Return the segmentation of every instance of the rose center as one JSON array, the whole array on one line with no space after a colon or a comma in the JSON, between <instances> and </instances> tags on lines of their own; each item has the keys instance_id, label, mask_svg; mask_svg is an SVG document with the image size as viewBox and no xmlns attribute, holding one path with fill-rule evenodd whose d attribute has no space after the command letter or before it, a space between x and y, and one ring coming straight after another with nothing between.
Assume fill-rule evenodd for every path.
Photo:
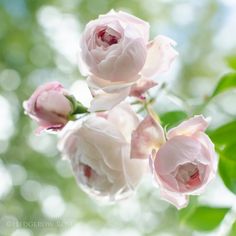
<instances>
[{"instance_id":1,"label":"rose center","mask_svg":"<svg viewBox=\"0 0 236 236\"><path fill-rule=\"evenodd\" d=\"M100 31L99 30L97 37L98 35L98 38L102 39L100 40L106 43L110 46L110 45L117 44L119 39L119 37L118 37L114 35L113 35L106 30L108 29L104 29Z\"/></svg>"},{"instance_id":2,"label":"rose center","mask_svg":"<svg viewBox=\"0 0 236 236\"><path fill-rule=\"evenodd\" d=\"M178 171L176 176L176 180L181 183L185 185L188 188L192 188L197 186L201 183L199 170L197 166L191 163L189 163L179 166Z\"/></svg>"},{"instance_id":3,"label":"rose center","mask_svg":"<svg viewBox=\"0 0 236 236\"><path fill-rule=\"evenodd\" d=\"M90 178L92 174L92 170L90 166L86 165L83 166L83 170L84 176L87 176L85 177Z\"/></svg>"}]
</instances>

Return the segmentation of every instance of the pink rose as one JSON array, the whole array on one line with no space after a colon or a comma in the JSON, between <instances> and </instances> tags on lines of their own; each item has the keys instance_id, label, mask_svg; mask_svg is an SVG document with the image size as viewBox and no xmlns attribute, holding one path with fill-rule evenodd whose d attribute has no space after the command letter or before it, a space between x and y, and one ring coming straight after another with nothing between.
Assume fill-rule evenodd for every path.
<instances>
[{"instance_id":1,"label":"pink rose","mask_svg":"<svg viewBox=\"0 0 236 236\"><path fill-rule=\"evenodd\" d=\"M82 36L80 47L81 47L80 69L82 73L89 76L88 83L94 96L94 100L92 101L90 111L109 110L123 100L130 94L132 95L139 94L150 88L151 83L146 84L142 81L143 88L138 85L139 91L135 88L135 93L131 92L131 87L135 87L136 83L141 79L143 80L154 76L168 70L170 64L177 54L172 47L176 42L164 36L157 36L154 40L149 42L149 24L141 19L124 12L116 12L112 10L105 15L98 16L99 18L88 23Z\"/></svg>"},{"instance_id":2,"label":"pink rose","mask_svg":"<svg viewBox=\"0 0 236 236\"><path fill-rule=\"evenodd\" d=\"M183 122L178 126L168 131L165 140L164 132L160 125L149 115L146 119L141 122L137 129L133 133L131 157L136 158L145 158L150 157L151 168L153 172L154 177L160 188L160 193L163 198L173 204L178 208L187 207L189 195L199 195L204 190L206 186L213 177L215 177L217 165L217 158L213 144L209 138L204 132L208 125L207 120L202 116L196 116L188 120Z\"/></svg>"},{"instance_id":3,"label":"pink rose","mask_svg":"<svg viewBox=\"0 0 236 236\"><path fill-rule=\"evenodd\" d=\"M68 93L59 82L49 82L37 88L30 98L26 101L23 104L25 111L33 120L37 121L39 128L36 130L39 132L42 130L52 130L54 131L62 129L68 121L68 116L72 109L69 100L64 96Z\"/></svg>"},{"instance_id":4,"label":"pink rose","mask_svg":"<svg viewBox=\"0 0 236 236\"><path fill-rule=\"evenodd\" d=\"M89 115L82 123L79 119L70 126L68 124L64 129L64 133L61 138L59 144L59 149L66 158L70 160L73 170L79 184L83 190L93 196L107 199L112 201L122 199L127 197L131 194L138 184L147 168L147 160L136 160L130 158L130 143L132 131L136 128L139 123L139 120L135 112L132 111L130 106L124 102L108 112Z\"/></svg>"}]
</instances>

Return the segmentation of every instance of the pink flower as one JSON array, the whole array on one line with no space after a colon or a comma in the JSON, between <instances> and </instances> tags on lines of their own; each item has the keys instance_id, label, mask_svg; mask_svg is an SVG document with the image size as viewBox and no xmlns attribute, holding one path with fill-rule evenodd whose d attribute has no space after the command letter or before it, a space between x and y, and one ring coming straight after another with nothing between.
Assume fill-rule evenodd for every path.
<instances>
[{"instance_id":1,"label":"pink flower","mask_svg":"<svg viewBox=\"0 0 236 236\"><path fill-rule=\"evenodd\" d=\"M164 36L157 36L154 40L149 42L149 24L141 19L124 12L116 12L112 10L105 15L98 16L99 18L88 23L82 36L81 43L81 53L80 68L82 73L89 76L88 83L94 96L94 100L92 101L90 111L109 110L126 98L129 94L134 95L144 92L150 88L151 83L146 84L142 82L143 87L137 86L141 90L133 93L129 90L141 79L147 79L157 75L167 70L177 53L172 47L176 42ZM156 85L153 82L152 86Z\"/></svg>"},{"instance_id":2,"label":"pink flower","mask_svg":"<svg viewBox=\"0 0 236 236\"><path fill-rule=\"evenodd\" d=\"M69 100L64 96L68 93L59 82L49 82L37 88L30 98L22 104L26 113L34 120L38 123L39 127L37 130L37 132L44 130L52 130L54 131L62 129L68 121L68 116L72 109Z\"/></svg>"},{"instance_id":3,"label":"pink flower","mask_svg":"<svg viewBox=\"0 0 236 236\"><path fill-rule=\"evenodd\" d=\"M142 121L132 136L132 149L131 154L132 158L146 158L149 156L154 178L160 188L160 193L163 198L173 204L178 208L186 207L188 203L189 195L199 195L203 191L210 180L215 177L217 166L217 158L213 144L209 138L204 132L208 125L207 120L202 116L196 116L188 120L183 122L178 126L168 131L165 140L163 128L150 115L144 120Z\"/></svg>"},{"instance_id":4,"label":"pink flower","mask_svg":"<svg viewBox=\"0 0 236 236\"><path fill-rule=\"evenodd\" d=\"M147 169L147 160L136 160L130 158L130 143L132 131L136 128L139 123L139 120L135 112L132 111L130 106L126 103L122 103L106 113L90 114L82 123L79 119L70 126L68 125L63 129L64 133L61 138L59 144L59 148L62 153L71 163L73 170L78 182L82 189L94 197L98 197L113 201L122 199L128 197L136 187Z\"/></svg>"}]
</instances>

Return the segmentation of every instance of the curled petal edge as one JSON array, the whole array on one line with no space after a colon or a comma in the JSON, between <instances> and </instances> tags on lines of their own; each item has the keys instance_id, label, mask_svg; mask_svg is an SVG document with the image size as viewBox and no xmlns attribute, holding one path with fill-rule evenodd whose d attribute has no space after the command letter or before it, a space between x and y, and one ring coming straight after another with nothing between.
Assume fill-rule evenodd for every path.
<instances>
[{"instance_id":1,"label":"curled petal edge","mask_svg":"<svg viewBox=\"0 0 236 236\"><path fill-rule=\"evenodd\" d=\"M176 45L175 41L165 36L161 35L159 35L153 40L148 43L147 48L148 52L147 56L146 61L142 70L141 73L143 76L148 78L156 76L160 74L169 70L171 64L176 57L177 57L178 53L178 52L172 47Z\"/></svg>"},{"instance_id":2,"label":"curled petal edge","mask_svg":"<svg viewBox=\"0 0 236 236\"><path fill-rule=\"evenodd\" d=\"M210 118L206 118L202 115L197 115L183 122L179 125L176 127L169 130L167 134L167 138L169 139L179 135L192 136L197 133L200 132L204 132L207 128L209 124L210 120Z\"/></svg>"},{"instance_id":3,"label":"curled petal edge","mask_svg":"<svg viewBox=\"0 0 236 236\"><path fill-rule=\"evenodd\" d=\"M163 129L159 123L155 121L153 117L149 114L138 126L136 130L132 132L131 147L131 158L138 159L146 159L151 155L153 150L157 151L160 147L165 141L165 138Z\"/></svg>"}]
</instances>

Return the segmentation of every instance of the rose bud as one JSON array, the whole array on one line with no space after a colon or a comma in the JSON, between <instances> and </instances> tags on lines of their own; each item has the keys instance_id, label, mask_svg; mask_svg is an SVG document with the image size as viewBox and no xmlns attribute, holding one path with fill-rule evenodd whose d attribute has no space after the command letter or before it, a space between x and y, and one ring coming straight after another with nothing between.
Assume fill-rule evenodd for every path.
<instances>
[{"instance_id":1,"label":"rose bud","mask_svg":"<svg viewBox=\"0 0 236 236\"><path fill-rule=\"evenodd\" d=\"M100 15L98 19L92 21L87 24L81 38L80 47L80 62L79 62L81 73L88 76L88 83L92 91L94 98L91 104L90 111L109 110L130 95L134 96L149 89L151 84L149 80L148 84L142 81L142 88L138 84L139 92L136 87L134 92L130 91L138 81L148 79L168 70L171 63L178 53L171 47L176 43L169 38L159 35L153 41L149 41L149 24L141 19L121 11L117 12L113 10L105 15ZM156 84L152 82L152 87Z\"/></svg>"},{"instance_id":2,"label":"rose bud","mask_svg":"<svg viewBox=\"0 0 236 236\"><path fill-rule=\"evenodd\" d=\"M217 158L213 143L204 132L208 125L207 120L202 116L196 116L188 120L183 122L178 126L168 131L165 140L163 128L149 115L147 118L143 120L133 134L132 145L132 157L140 159L149 157L154 178L160 189L160 194L162 198L173 204L178 208L182 208L187 206L189 198L189 195L198 195L202 193L209 182L215 177L217 168Z\"/></svg>"},{"instance_id":3,"label":"rose bud","mask_svg":"<svg viewBox=\"0 0 236 236\"><path fill-rule=\"evenodd\" d=\"M37 132L41 132L43 130L57 131L62 129L68 121L70 112L72 112L72 108L71 103L66 96L68 93L59 82L50 82L38 87L29 99L22 104L25 110L25 113L38 123L39 127L38 126Z\"/></svg>"},{"instance_id":4,"label":"rose bud","mask_svg":"<svg viewBox=\"0 0 236 236\"><path fill-rule=\"evenodd\" d=\"M58 146L64 157L71 162L72 168L78 183L81 188L90 195L101 199L106 199L112 201L120 200L126 198L132 194L140 181L148 166L147 160L136 160L130 158L130 143L132 131L136 128L139 123L139 120L136 114L132 111L130 106L126 103L122 103L106 113L99 113L95 115L89 115L84 121L78 120L70 126L69 124L64 128L63 133Z\"/></svg>"}]
</instances>

